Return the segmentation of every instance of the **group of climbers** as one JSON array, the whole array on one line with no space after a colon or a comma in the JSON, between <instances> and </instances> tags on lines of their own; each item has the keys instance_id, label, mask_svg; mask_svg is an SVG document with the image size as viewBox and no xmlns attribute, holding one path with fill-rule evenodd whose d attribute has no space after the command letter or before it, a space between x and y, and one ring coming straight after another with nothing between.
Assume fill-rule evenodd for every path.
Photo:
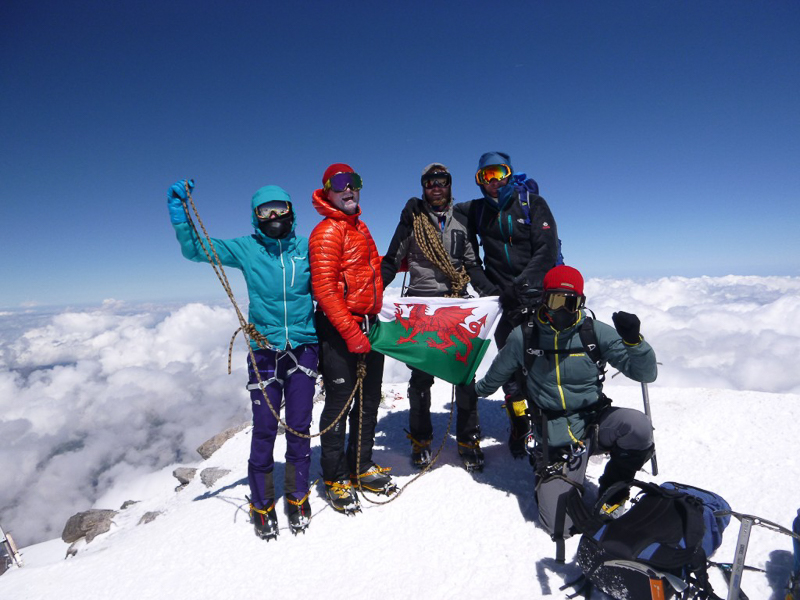
<instances>
[{"instance_id":1,"label":"group of climbers","mask_svg":"<svg viewBox=\"0 0 800 600\"><path fill-rule=\"evenodd\" d=\"M277 185L258 189L251 202L252 235L225 240L199 237L186 208L194 183L183 179L168 189L169 213L185 258L200 262L218 261L243 272L249 296L250 350L247 365L254 426L248 468L250 514L257 536L270 540L278 534L273 452L282 404L287 432L284 508L292 532L305 531L311 516L309 500L311 415L317 373L321 373L326 397L320 421L321 465L328 503L336 510L349 515L360 509L355 489L388 496L397 490L388 471L374 462L372 454L381 394L384 356L371 348L368 336L382 305L383 292L401 270L408 270L407 295L426 297L467 297L467 282L479 296L498 296L504 312L494 338L500 351L483 379L456 388L456 435L459 453L468 471L484 468L477 400L503 387L511 424L510 446L515 456L530 455L536 471L540 523L553 535L569 536L569 520L556 516L571 491L582 484L588 456L603 451L612 456L599 483L603 490L620 481L629 482L652 453L652 427L639 411L611 407L603 393L597 362L608 362L636 381L653 382L657 372L654 352L640 334L637 316L621 312L614 315L614 327L594 321L599 358L585 353L579 333L586 319L582 275L561 262L556 223L535 182L514 171L508 154L490 151L481 156L475 178L483 197L456 205L451 193L452 176L445 164L431 163L421 171L422 195L408 200L386 254L381 256L360 212L361 177L348 164L334 163L324 171L321 188L313 191L312 204L322 218L307 239L295 234L296 216L289 194ZM412 464L422 469L431 462L431 388L434 376L412 367L408 391ZM526 359L534 339L542 353L532 364ZM624 488L614 500L620 505L627 495ZM442 268L442 255L453 268ZM529 447L535 439L539 452Z\"/></svg>"}]
</instances>

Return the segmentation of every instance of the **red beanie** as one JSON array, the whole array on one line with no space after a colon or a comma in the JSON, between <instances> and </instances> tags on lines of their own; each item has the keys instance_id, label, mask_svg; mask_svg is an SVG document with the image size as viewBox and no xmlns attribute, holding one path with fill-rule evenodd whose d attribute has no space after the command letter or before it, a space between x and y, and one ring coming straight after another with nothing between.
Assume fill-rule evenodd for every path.
<instances>
[{"instance_id":1,"label":"red beanie","mask_svg":"<svg viewBox=\"0 0 800 600\"><path fill-rule=\"evenodd\" d=\"M544 278L543 285L545 291L555 289L575 292L579 295L583 295L584 280L580 272L575 268L564 265L560 265L555 267L548 271Z\"/></svg>"},{"instance_id":2,"label":"red beanie","mask_svg":"<svg viewBox=\"0 0 800 600\"><path fill-rule=\"evenodd\" d=\"M353 173L354 169L348 165L343 163L334 163L329 166L325 171L322 180L323 187L329 179L334 175L338 173Z\"/></svg>"}]
</instances>

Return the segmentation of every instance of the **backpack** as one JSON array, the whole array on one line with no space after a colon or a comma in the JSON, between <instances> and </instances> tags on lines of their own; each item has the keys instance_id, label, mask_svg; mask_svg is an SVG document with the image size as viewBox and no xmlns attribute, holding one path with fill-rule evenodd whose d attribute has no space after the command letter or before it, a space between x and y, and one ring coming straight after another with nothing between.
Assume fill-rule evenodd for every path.
<instances>
[{"instance_id":1,"label":"backpack","mask_svg":"<svg viewBox=\"0 0 800 600\"><path fill-rule=\"evenodd\" d=\"M718 494L687 485L670 482L662 485L634 481L632 485L642 490L629 510L616 519L601 516L600 509L607 498L627 484L623 483L613 484L597 502L594 508L579 521L573 516L576 528L583 533L579 543L576 558L586 580L615 599L628 600L683 598L718 599L708 580L707 559L721 544L723 532L731 517L715 517L715 511L731 510L729 504Z\"/></svg>"},{"instance_id":2,"label":"backpack","mask_svg":"<svg viewBox=\"0 0 800 600\"><path fill-rule=\"evenodd\" d=\"M512 177L511 183L518 194L519 202L523 212L525 224L531 225L530 211L530 194L539 195L539 187L537 182L532 178L528 178L525 173L515 173ZM481 222L483 214L484 206L483 202L478 202L476 207L475 220L476 233L481 237ZM564 260L562 249L562 243L559 237L558 242L558 252L554 266L564 265Z\"/></svg>"}]
</instances>

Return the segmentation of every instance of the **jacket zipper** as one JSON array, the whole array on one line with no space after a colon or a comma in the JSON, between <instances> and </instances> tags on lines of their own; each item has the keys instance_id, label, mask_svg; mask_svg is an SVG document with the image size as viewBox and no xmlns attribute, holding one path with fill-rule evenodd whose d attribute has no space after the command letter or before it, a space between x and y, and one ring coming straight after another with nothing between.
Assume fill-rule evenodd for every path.
<instances>
[{"instance_id":1,"label":"jacket zipper","mask_svg":"<svg viewBox=\"0 0 800 600\"><path fill-rule=\"evenodd\" d=\"M563 410L567 412L566 400L561 381L561 377L558 350L558 340L559 332L556 331L554 338L554 348L556 352L554 356L556 368L557 385ZM571 429L568 419L565 413L565 420L568 434L574 443L580 443L579 439L576 439Z\"/></svg>"},{"instance_id":2,"label":"jacket zipper","mask_svg":"<svg viewBox=\"0 0 800 600\"><path fill-rule=\"evenodd\" d=\"M279 251L280 259L282 270L283 296L284 319L285 337L286 342L285 347L287 348L291 348L291 344L289 340L288 319L287 290L286 292L286 269L283 256L282 243L280 239L278 239Z\"/></svg>"}]
</instances>

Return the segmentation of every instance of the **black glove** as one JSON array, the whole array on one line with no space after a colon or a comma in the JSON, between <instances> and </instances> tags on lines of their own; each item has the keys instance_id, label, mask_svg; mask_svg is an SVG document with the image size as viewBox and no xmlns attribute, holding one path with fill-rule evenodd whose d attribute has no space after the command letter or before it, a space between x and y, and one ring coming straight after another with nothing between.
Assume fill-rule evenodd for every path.
<instances>
[{"instance_id":1,"label":"black glove","mask_svg":"<svg viewBox=\"0 0 800 600\"><path fill-rule=\"evenodd\" d=\"M640 319L634 314L628 313L620 311L612 314L612 319L615 327L620 336L626 344L634 345L639 344L641 340L640 331Z\"/></svg>"},{"instance_id":2,"label":"black glove","mask_svg":"<svg viewBox=\"0 0 800 600\"><path fill-rule=\"evenodd\" d=\"M503 289L500 294L499 299L500 305L504 312L509 312L519 308L520 304L516 291L512 285Z\"/></svg>"}]
</instances>

